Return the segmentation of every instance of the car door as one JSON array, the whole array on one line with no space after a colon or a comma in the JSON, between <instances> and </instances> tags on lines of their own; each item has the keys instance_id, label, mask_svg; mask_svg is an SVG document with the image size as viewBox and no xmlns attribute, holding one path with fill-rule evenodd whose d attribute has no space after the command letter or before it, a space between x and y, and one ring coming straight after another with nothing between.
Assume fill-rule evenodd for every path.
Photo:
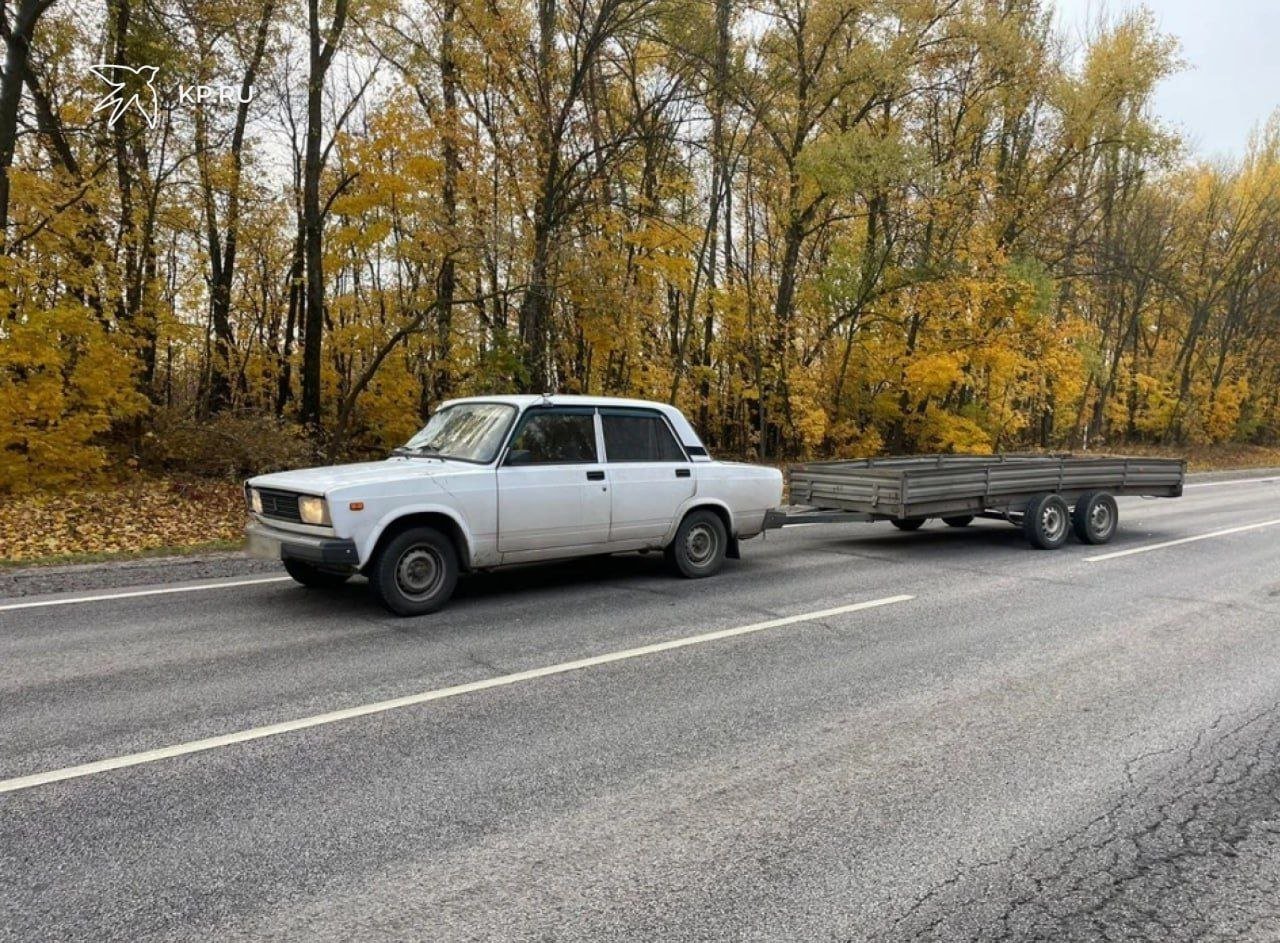
<instances>
[{"instance_id":1,"label":"car door","mask_svg":"<svg viewBox=\"0 0 1280 943\"><path fill-rule=\"evenodd\" d=\"M664 417L658 411L619 407L599 409L612 497L612 519L609 538L611 543L653 542L664 537L680 508L696 491L690 462Z\"/></svg>"},{"instance_id":2,"label":"car door","mask_svg":"<svg viewBox=\"0 0 1280 943\"><path fill-rule=\"evenodd\" d=\"M506 561L511 553L522 559L576 552L570 548L589 549L608 543L610 513L609 484L599 458L595 408L551 407L532 407L523 414L498 471L498 543Z\"/></svg>"}]
</instances>

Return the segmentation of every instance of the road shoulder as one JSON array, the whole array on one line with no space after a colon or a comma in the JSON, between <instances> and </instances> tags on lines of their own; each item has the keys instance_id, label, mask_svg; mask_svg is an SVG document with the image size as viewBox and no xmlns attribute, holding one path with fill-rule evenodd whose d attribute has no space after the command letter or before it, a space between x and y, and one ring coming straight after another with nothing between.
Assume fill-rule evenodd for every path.
<instances>
[{"instance_id":1,"label":"road shoulder","mask_svg":"<svg viewBox=\"0 0 1280 943\"><path fill-rule=\"evenodd\" d=\"M241 551L218 551L178 556L136 558L99 563L66 565L41 565L0 570L0 599L63 593L94 591L281 572L278 562L250 558ZM1202 484L1258 478L1263 479L1280 475L1280 468L1250 468L1188 474L1188 483Z\"/></svg>"}]
</instances>

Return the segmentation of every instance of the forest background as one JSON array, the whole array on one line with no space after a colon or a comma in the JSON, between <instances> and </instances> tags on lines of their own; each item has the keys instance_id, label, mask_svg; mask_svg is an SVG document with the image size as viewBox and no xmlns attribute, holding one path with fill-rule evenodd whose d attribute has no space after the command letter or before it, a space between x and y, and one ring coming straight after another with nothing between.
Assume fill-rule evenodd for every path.
<instances>
[{"instance_id":1,"label":"forest background","mask_svg":"<svg viewBox=\"0 0 1280 943\"><path fill-rule=\"evenodd\" d=\"M676 402L717 454L765 461L912 451L1267 448L1280 440L1280 122L1263 123L1237 159L1198 160L1152 112L1156 86L1181 66L1177 45L1144 9L1098 20L1075 40L1054 30L1052 4L1033 0L4 0L0 27L0 558L115 546L99 495L118 487L196 536L229 536L237 515L232 478L267 468L378 455L409 437L436 403L453 396L512 391L619 394ZM113 108L100 66L123 83ZM190 510L204 501L222 532Z\"/></svg>"}]
</instances>

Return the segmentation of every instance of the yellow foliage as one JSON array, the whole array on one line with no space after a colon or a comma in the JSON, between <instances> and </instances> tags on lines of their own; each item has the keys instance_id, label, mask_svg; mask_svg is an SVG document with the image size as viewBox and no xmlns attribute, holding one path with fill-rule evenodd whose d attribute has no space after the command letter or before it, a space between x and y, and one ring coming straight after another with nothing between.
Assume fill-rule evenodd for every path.
<instances>
[{"instance_id":1,"label":"yellow foliage","mask_svg":"<svg viewBox=\"0 0 1280 943\"><path fill-rule=\"evenodd\" d=\"M6 405L0 411L0 490L20 490L68 482L103 465L105 453L95 440L117 421L139 415L146 403L133 384L133 360L85 308L67 301L46 309L24 304L0 321L0 401Z\"/></svg>"}]
</instances>

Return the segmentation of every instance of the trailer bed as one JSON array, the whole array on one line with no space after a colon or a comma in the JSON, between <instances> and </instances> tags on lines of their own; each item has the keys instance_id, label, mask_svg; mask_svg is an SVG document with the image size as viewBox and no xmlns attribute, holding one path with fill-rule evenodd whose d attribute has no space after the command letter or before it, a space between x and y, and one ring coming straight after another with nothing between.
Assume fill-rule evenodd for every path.
<instances>
[{"instance_id":1,"label":"trailer bed","mask_svg":"<svg viewBox=\"0 0 1280 943\"><path fill-rule=\"evenodd\" d=\"M786 473L790 503L820 510L852 512L860 518L899 520L945 516L1019 514L1038 494L1057 494L1070 504L1089 492L1171 498L1182 495L1186 471L1185 460L1164 458L1026 454L993 455L932 455L815 462L792 466Z\"/></svg>"}]
</instances>

